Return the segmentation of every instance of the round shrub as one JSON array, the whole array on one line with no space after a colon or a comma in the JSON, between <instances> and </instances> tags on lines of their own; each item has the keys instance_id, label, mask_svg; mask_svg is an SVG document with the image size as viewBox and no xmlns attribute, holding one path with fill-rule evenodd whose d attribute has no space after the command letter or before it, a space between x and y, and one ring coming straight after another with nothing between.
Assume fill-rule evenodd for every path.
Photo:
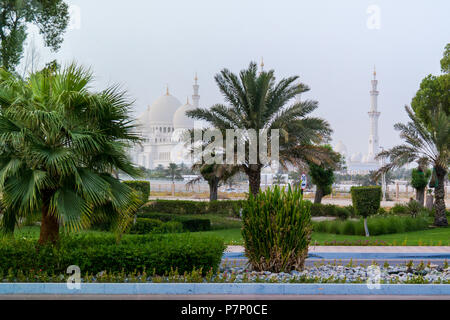
<instances>
[{"instance_id":1,"label":"round shrub","mask_svg":"<svg viewBox=\"0 0 450 320\"><path fill-rule=\"evenodd\" d=\"M299 187L286 189L276 186L259 193L255 196L251 195L248 202L244 204L242 213L243 219L242 233L246 255L252 268L257 271L288 272L292 270L303 270L308 251L312 229L310 208L311 204L303 200Z\"/></svg>"}]
</instances>

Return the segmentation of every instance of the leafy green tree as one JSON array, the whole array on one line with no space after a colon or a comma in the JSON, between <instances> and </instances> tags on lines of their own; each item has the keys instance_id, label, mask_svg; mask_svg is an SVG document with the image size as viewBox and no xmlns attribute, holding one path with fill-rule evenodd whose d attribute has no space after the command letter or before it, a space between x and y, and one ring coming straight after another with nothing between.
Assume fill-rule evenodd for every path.
<instances>
[{"instance_id":1,"label":"leafy green tree","mask_svg":"<svg viewBox=\"0 0 450 320\"><path fill-rule=\"evenodd\" d=\"M258 133L262 130L268 130L268 143L271 139L271 129L280 129L279 156L281 164L303 162L309 160L318 164L328 160L328 153L317 145L327 140L331 132L329 125L324 119L307 116L318 107L318 102L308 100L289 104L296 96L309 90L307 86L296 83L297 76L289 77L276 82L273 70L258 72L256 64L252 62L247 69L243 70L237 75L225 68L215 76L215 80L228 105L216 104L209 109L199 108L187 112L187 116L204 121L221 130L231 129L254 130ZM260 191L261 171L264 166L264 162L257 153L256 163L251 163L249 156L248 137L244 136L236 143L245 144L245 161L239 165L248 177L251 192L254 196Z\"/></svg>"},{"instance_id":2,"label":"leafy green tree","mask_svg":"<svg viewBox=\"0 0 450 320\"><path fill-rule=\"evenodd\" d=\"M413 169L411 173L411 185L416 191L416 200L422 207L424 204L425 189L427 185L431 175L431 170L426 169L427 159L423 159L421 162L420 160L418 168Z\"/></svg>"},{"instance_id":3,"label":"leafy green tree","mask_svg":"<svg viewBox=\"0 0 450 320\"><path fill-rule=\"evenodd\" d=\"M433 116L437 111L438 108L442 108L446 115L450 115L450 74L449 70L450 50L450 44L447 44L445 49L444 56L441 61L441 69L443 73L442 75L436 76L430 74L421 81L420 88L412 100L411 105L412 108L418 117L422 119L432 131L431 124Z\"/></svg>"},{"instance_id":4,"label":"leafy green tree","mask_svg":"<svg viewBox=\"0 0 450 320\"><path fill-rule=\"evenodd\" d=\"M43 36L45 46L49 47L54 51L58 50L63 40L63 34L67 27L69 19L68 6L64 1L60 0L0 0L0 64L3 68L12 72L19 63L23 55L24 43L27 37L27 24L32 24L38 27L41 35Z\"/></svg>"},{"instance_id":5,"label":"leafy green tree","mask_svg":"<svg viewBox=\"0 0 450 320\"><path fill-rule=\"evenodd\" d=\"M411 121L406 124L398 123L393 127L400 132L400 137L404 140L404 144L396 146L377 155L377 158L386 157L390 161L377 172L379 173L385 172L393 168L399 168L404 166L405 164L417 161L425 161L433 166L436 175L437 183L435 189L435 214L434 225L439 226L447 226L446 210L444 198L445 196L445 180L448 170L450 159L450 116L439 107L431 118L429 123L425 122L408 107L404 107Z\"/></svg>"},{"instance_id":6,"label":"leafy green tree","mask_svg":"<svg viewBox=\"0 0 450 320\"><path fill-rule=\"evenodd\" d=\"M308 162L309 170L309 174L311 177L312 183L316 186L316 190L314 203L321 203L322 198L327 195L331 194L332 190L332 185L335 179L334 171L339 168L343 165L342 161L343 161L342 157L340 154L333 151L330 145L326 145L322 146L329 151L332 162L331 164L323 163L319 165L312 162Z\"/></svg>"},{"instance_id":7,"label":"leafy green tree","mask_svg":"<svg viewBox=\"0 0 450 320\"><path fill-rule=\"evenodd\" d=\"M226 183L230 181L234 175L236 175L239 171L239 167L237 166L222 164L194 164L193 169L199 171L203 179L208 183L210 191L210 201L218 200L218 189L221 185ZM200 178L189 181L189 185L193 185L201 180Z\"/></svg>"},{"instance_id":8,"label":"leafy green tree","mask_svg":"<svg viewBox=\"0 0 450 320\"><path fill-rule=\"evenodd\" d=\"M26 81L0 69L0 190L5 211L2 222L3 231L13 232L15 223L22 217L27 217L39 211L42 215L39 243L58 242L60 224L71 230L87 227L92 223L115 217L119 226L127 223L139 204L139 199L130 187L122 183L111 174L115 169L137 178L139 171L132 164L127 155L126 150L140 140L134 133L130 111L131 104L126 97L116 86L110 87L103 91L96 93L88 91L92 84L92 73L83 68L72 65L61 71L53 71L46 70L32 74Z\"/></svg>"}]
</instances>

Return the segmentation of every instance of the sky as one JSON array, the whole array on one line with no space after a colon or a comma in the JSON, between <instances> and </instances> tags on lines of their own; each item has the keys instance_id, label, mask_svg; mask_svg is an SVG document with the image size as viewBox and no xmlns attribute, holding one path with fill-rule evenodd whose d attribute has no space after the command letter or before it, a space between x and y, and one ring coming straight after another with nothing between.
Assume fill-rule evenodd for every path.
<instances>
[{"instance_id":1,"label":"sky","mask_svg":"<svg viewBox=\"0 0 450 320\"><path fill-rule=\"evenodd\" d=\"M370 83L375 65L379 82L378 108L381 113L379 124L379 139L381 147L388 148L402 142L393 128L394 123L408 121L403 106L409 105L423 78L429 74L440 74L440 62L446 43L450 42L450 0L421 1L389 0L368 1L364 0L329 1L279 0L163 0L69 0L71 21L60 50L56 54L43 47L34 29L30 27L31 35L28 39L28 53L33 43L39 55L40 65L57 58L63 65L74 61L93 70L96 79L94 89L99 90L114 84L120 84L134 101L134 114L138 114L165 92L167 84L171 93L183 103L191 96L194 76L198 74L202 107L209 107L224 100L214 81L214 75L226 68L237 73L253 61L259 63L263 57L266 70L273 69L278 80L289 76L298 75L301 82L309 86L311 91L301 96L303 100L310 99L319 101L319 107L312 115L326 119L333 129L332 146L341 140L351 154L356 152L367 153L369 129Z\"/></svg>"}]
</instances>

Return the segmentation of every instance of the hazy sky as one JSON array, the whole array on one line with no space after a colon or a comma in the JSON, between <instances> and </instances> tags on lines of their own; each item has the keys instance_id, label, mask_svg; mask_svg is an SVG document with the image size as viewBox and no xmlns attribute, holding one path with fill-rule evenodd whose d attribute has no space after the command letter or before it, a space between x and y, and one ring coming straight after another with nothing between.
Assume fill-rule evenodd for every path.
<instances>
[{"instance_id":1,"label":"hazy sky","mask_svg":"<svg viewBox=\"0 0 450 320\"><path fill-rule=\"evenodd\" d=\"M91 68L95 73L98 89L114 83L122 84L136 101L135 109L137 114L165 92L165 85L169 84L170 92L184 103L187 96L191 96L194 73L198 73L202 107L208 107L223 100L213 78L224 67L238 73L252 61L260 62L263 56L266 69L274 69L277 78L296 75L312 89L302 98L319 100L319 109L313 114L328 119L334 131L332 145L342 140L350 153L358 152L367 153L369 119L368 118L370 82L374 64L379 78L380 146L391 147L400 141L393 127L394 123L406 120L404 105L409 104L419 86L421 80L426 74L440 74L439 63L446 43L450 42L450 0L423 1L361 0L332 1L242 0L149 0L70 0L73 18L61 49L56 55L39 47L42 64L55 58L63 62L75 61ZM35 43L40 47L39 38Z\"/></svg>"}]
</instances>

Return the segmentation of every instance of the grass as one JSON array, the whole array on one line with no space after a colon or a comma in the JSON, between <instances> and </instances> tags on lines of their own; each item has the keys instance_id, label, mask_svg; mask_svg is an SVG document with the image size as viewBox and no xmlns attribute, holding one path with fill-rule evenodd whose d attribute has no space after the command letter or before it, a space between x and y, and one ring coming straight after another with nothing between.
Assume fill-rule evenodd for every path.
<instances>
[{"instance_id":1,"label":"grass","mask_svg":"<svg viewBox=\"0 0 450 320\"><path fill-rule=\"evenodd\" d=\"M340 235L327 233L313 232L311 242L312 244L323 245L325 241L344 241L369 240L373 241L377 240L381 240L385 242L389 245L406 245L410 246L425 245L435 245L450 246L450 227L445 228L434 228L422 231L418 231L401 233L372 236L367 238L364 236ZM234 228L230 229L225 229L200 232L194 233L197 235L215 235L224 239L225 244L230 245L242 245L243 243L240 228ZM32 238L38 239L39 235L39 227L34 226L32 227L24 227L16 229L15 236L17 240L21 237ZM85 230L80 233L86 233L100 235L106 232L95 231Z\"/></svg>"},{"instance_id":2,"label":"grass","mask_svg":"<svg viewBox=\"0 0 450 320\"><path fill-rule=\"evenodd\" d=\"M427 230L402 233L373 236L367 238L364 236L358 236L342 235L314 232L312 235L311 244L323 245L325 241L342 241L346 240L350 241L363 240L369 240L373 241L377 240L381 240L385 242L389 245L406 245L410 246L425 245L441 245L446 246L450 245L450 227L445 228L435 228ZM216 235L223 238L227 245L242 245L243 243L242 237L239 229L230 229L226 230L221 230L202 232L200 233L205 234Z\"/></svg>"}]
</instances>

